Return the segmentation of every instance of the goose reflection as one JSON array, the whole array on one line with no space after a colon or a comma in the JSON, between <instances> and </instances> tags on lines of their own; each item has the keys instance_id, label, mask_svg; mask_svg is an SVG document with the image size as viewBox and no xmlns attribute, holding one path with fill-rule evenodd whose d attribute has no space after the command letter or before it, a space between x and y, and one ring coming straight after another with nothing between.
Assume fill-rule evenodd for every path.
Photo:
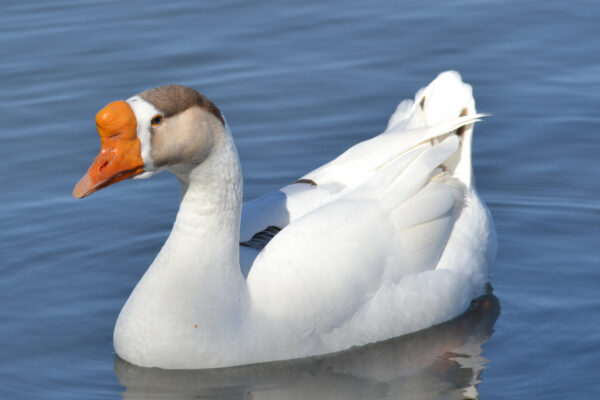
<instances>
[{"instance_id":1,"label":"goose reflection","mask_svg":"<svg viewBox=\"0 0 600 400\"><path fill-rule=\"evenodd\" d=\"M117 357L115 361L115 371L121 383L126 389L123 395L125 399L189 399L206 397L224 399L296 399L317 398L337 399L394 397L395 398L458 399L478 397L477 385L481 382L481 373L487 360L481 356L481 346L492 334L494 324L500 313L499 300L491 293L474 301L464 314L448 322L416 333L326 356L246 366L206 370L167 370L137 367Z\"/></svg>"}]
</instances>

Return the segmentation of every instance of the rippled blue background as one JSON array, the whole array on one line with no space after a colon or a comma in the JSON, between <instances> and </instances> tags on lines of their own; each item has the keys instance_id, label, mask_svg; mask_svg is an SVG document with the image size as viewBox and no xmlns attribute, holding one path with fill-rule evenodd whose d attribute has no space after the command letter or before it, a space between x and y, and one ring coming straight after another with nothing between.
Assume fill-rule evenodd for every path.
<instances>
[{"instance_id":1,"label":"rippled blue background","mask_svg":"<svg viewBox=\"0 0 600 400\"><path fill-rule=\"evenodd\" d=\"M448 389L467 387L458 377L467 373L477 377L481 399L527 398L532 399L594 398L600 395L600 301L599 297L600 191L599 143L600 69L600 7L596 1L371 1L320 2L232 1L63 1L4 2L0 33L1 64L0 197L0 397L9 399L88 399L152 397L148 394L137 396L120 368L113 369L112 328L121 306L169 232L176 211L179 192L174 178L164 173L150 180L124 182L78 202L70 196L74 184L87 168L99 148L93 117L106 103L164 83L182 83L202 91L222 108L236 139L245 175L245 198L250 199L288 183L352 145L381 131L397 103L447 69L457 69L473 87L479 111L494 114L476 127L473 156L478 188L493 212L499 236L499 251L492 282L503 311L481 353L485 369L458 367L442 374L446 386L432 386L431 373L440 363L417 369L402 387L380 377L356 381L357 373L346 373L340 382L293 364L283 380L263 378L252 381L256 370L191 377L199 385L187 394L243 398L278 397L362 397L451 398L477 395ZM154 390L157 398L179 397L165 382L164 391ZM306 376L317 376L325 385L316 390ZM184 378L148 378L156 383ZM268 392L275 384L280 392Z\"/></svg>"}]
</instances>

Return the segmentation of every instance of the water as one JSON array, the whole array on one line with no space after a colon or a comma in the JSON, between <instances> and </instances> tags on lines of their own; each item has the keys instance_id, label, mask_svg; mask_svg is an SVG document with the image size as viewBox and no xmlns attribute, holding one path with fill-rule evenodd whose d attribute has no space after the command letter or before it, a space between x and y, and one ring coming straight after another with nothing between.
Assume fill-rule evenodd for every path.
<instances>
[{"instance_id":1,"label":"water","mask_svg":"<svg viewBox=\"0 0 600 400\"><path fill-rule=\"evenodd\" d=\"M13 399L180 398L204 397L245 398L464 398L592 398L600 395L600 365L598 241L600 237L599 170L597 160L600 93L600 8L595 1L564 2L476 1L433 2L349 1L339 4L306 1L288 5L273 1L251 2L151 2L65 1L4 3L0 40L2 50L0 103L3 117L0 147L2 194L0 198L0 322L0 397ZM244 171L247 200L290 182L355 143L381 131L396 104L446 69L457 69L474 88L478 110L494 115L476 127L473 157L479 191L494 213L500 249L491 281L502 310L499 319L495 298L452 323L381 345L324 359L214 371L169 373L135 368L114 357L111 332L122 304L168 234L177 208L178 188L174 178L164 173L150 180L123 182L80 202L71 198L71 190L99 149L93 117L107 102L165 83L180 83L199 89L221 106L235 135Z\"/></svg>"}]
</instances>

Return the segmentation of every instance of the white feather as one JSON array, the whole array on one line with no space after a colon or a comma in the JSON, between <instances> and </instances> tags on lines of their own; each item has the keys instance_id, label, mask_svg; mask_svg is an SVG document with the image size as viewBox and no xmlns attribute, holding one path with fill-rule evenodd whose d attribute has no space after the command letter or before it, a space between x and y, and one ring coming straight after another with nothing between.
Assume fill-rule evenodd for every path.
<instances>
[{"instance_id":1,"label":"white feather","mask_svg":"<svg viewBox=\"0 0 600 400\"><path fill-rule=\"evenodd\" d=\"M145 173L138 175L134 178L140 179L144 179L153 175L157 171L154 171L154 161L151 156L151 134L150 130L152 118L160 112L155 107L138 96L134 96L126 100L136 115L137 125L137 135L141 143L141 153L144 164Z\"/></svg>"},{"instance_id":2,"label":"white feather","mask_svg":"<svg viewBox=\"0 0 600 400\"><path fill-rule=\"evenodd\" d=\"M475 112L471 89L456 72L447 72L416 94L415 100L400 103L385 132L346 151L337 158L303 177L316 183L295 183L245 204L240 214L240 169L230 135L208 160L191 171L189 181L173 231L163 249L137 286L121 314L115 330L116 353L135 364L168 368L194 368L217 367L310 356L336 351L405 334L451 319L465 310L472 298L483 292L495 251L495 236L490 216L477 194L471 178L470 143L473 123L482 117ZM246 241L270 225L282 229L263 249L238 248L237 241ZM135 111L147 116L150 111L137 105ZM463 126L460 138L455 132Z\"/></svg>"}]
</instances>

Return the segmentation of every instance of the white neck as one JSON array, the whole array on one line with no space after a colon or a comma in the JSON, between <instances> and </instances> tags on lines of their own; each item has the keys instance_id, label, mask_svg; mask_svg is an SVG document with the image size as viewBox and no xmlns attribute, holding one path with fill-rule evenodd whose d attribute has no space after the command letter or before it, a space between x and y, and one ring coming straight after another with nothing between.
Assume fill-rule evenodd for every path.
<instances>
[{"instance_id":1,"label":"white neck","mask_svg":"<svg viewBox=\"0 0 600 400\"><path fill-rule=\"evenodd\" d=\"M178 176L182 189L182 200L172 232L158 255L136 287L122 311L115 329L115 346L119 354L126 357L126 352L133 348L148 348L148 342L156 341L156 346L164 347L164 337L155 337L156 333L144 334L138 330L141 324L148 330L163 330L165 335L170 335L167 344L190 340L197 344L197 352L189 357L211 357L211 347L228 340L223 332L237 332L249 304L246 283L239 266L239 237L242 195L242 178L236 149L228 132L224 133L214 144L209 156L199 166L179 166L170 170ZM149 365L154 364L158 355L155 350L147 355ZM131 343L140 341L139 346ZM201 348L203 342L208 348ZM205 340L196 340L201 336Z\"/></svg>"},{"instance_id":2,"label":"white neck","mask_svg":"<svg viewBox=\"0 0 600 400\"><path fill-rule=\"evenodd\" d=\"M173 229L168 239L151 267L172 269L177 271L178 277L194 284L190 288L196 295L203 297L199 301L209 299L213 303L227 305L238 296L245 283L239 267L239 241L242 195L242 180L237 152L230 137L227 133L214 147L209 156L202 164L195 166L180 166L171 169L176 175L182 188L182 199Z\"/></svg>"}]
</instances>

